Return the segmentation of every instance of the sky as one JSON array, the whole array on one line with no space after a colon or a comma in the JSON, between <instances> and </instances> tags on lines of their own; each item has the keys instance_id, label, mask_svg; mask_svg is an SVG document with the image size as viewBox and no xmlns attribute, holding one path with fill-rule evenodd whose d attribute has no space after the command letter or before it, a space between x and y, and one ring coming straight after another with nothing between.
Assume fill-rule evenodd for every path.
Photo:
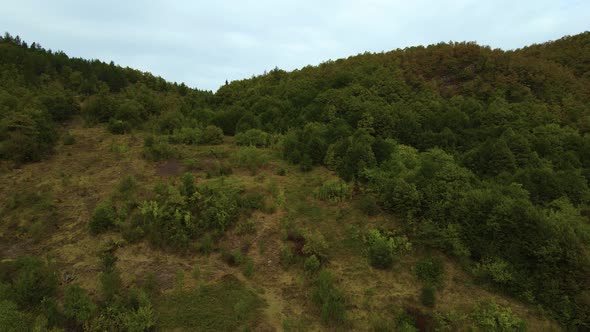
<instances>
[{"instance_id":1,"label":"sky","mask_svg":"<svg viewBox=\"0 0 590 332\"><path fill-rule=\"evenodd\" d=\"M226 81L248 78L274 68L291 70L365 52L378 52L418 45L425 45L446 41L472 41L495 48L512 49L590 30L590 0L495 0L430 0L369 0L359 1L335 0L259 1L237 0L192 1L188 0L94 0L9 1L1 0L0 29L20 37L29 43L38 42L45 48L64 51L68 56L100 60L134 68L195 88L214 91Z\"/></svg>"}]
</instances>

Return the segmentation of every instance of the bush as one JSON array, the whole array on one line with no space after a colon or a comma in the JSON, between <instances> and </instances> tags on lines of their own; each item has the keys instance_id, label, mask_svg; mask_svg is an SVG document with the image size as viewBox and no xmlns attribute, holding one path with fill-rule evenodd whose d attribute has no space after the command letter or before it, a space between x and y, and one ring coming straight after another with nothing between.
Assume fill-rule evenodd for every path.
<instances>
[{"instance_id":1,"label":"bush","mask_svg":"<svg viewBox=\"0 0 590 332\"><path fill-rule=\"evenodd\" d=\"M256 129L250 129L245 132L241 132L235 135L235 143L238 145L245 146L266 147L270 145L270 135L262 130Z\"/></svg>"},{"instance_id":2,"label":"bush","mask_svg":"<svg viewBox=\"0 0 590 332\"><path fill-rule=\"evenodd\" d=\"M155 161L166 160L171 158L177 155L176 150L167 142L165 138L161 137L148 136L144 141L144 146L142 151L143 157L148 160Z\"/></svg>"},{"instance_id":3,"label":"bush","mask_svg":"<svg viewBox=\"0 0 590 332\"><path fill-rule=\"evenodd\" d=\"M13 293L17 303L22 307L29 308L38 307L44 298L49 298L55 295L57 288L58 279L56 274L51 267L38 258L28 256L24 256L9 264L13 270L10 277Z\"/></svg>"},{"instance_id":4,"label":"bush","mask_svg":"<svg viewBox=\"0 0 590 332\"><path fill-rule=\"evenodd\" d=\"M121 287L121 282L122 284L120 273L117 269L112 269L114 270L102 272L99 277L100 281L100 288L103 299L109 302L113 300L115 296L119 294Z\"/></svg>"},{"instance_id":5,"label":"bush","mask_svg":"<svg viewBox=\"0 0 590 332\"><path fill-rule=\"evenodd\" d=\"M28 325L30 325L26 323L31 319L25 314L19 311L16 304L10 301L0 300L0 325L4 331L19 332L24 332L29 331Z\"/></svg>"},{"instance_id":6,"label":"bush","mask_svg":"<svg viewBox=\"0 0 590 332\"><path fill-rule=\"evenodd\" d=\"M512 313L511 309L501 307L493 302L488 302L486 303L480 303L476 308L474 312L471 316L474 321L474 325L484 331L526 331L526 324L522 319Z\"/></svg>"},{"instance_id":7,"label":"bush","mask_svg":"<svg viewBox=\"0 0 590 332\"><path fill-rule=\"evenodd\" d=\"M202 134L201 130L198 128L193 128L183 127L179 129L175 129L173 133L170 137L170 143L177 144L184 144L191 145L200 143L201 138Z\"/></svg>"},{"instance_id":8,"label":"bush","mask_svg":"<svg viewBox=\"0 0 590 332\"><path fill-rule=\"evenodd\" d=\"M64 313L67 317L76 321L77 323L81 324L87 321L91 318L96 307L92 302L86 291L77 284L73 284L66 287L64 293Z\"/></svg>"},{"instance_id":9,"label":"bush","mask_svg":"<svg viewBox=\"0 0 590 332\"><path fill-rule=\"evenodd\" d=\"M259 168L268 163L268 159L263 152L256 148L252 146L243 147L236 151L232 157L232 162L239 167L246 168L253 174L255 174Z\"/></svg>"},{"instance_id":10,"label":"bush","mask_svg":"<svg viewBox=\"0 0 590 332\"><path fill-rule=\"evenodd\" d=\"M122 120L114 119L116 118L111 118L108 123L108 127L107 127L109 131L110 132L114 134L125 134L131 132L131 125L127 122Z\"/></svg>"},{"instance_id":11,"label":"bush","mask_svg":"<svg viewBox=\"0 0 590 332\"><path fill-rule=\"evenodd\" d=\"M314 255L321 261L326 261L328 258L328 246L326 241L324 237L321 233L317 232L311 232L307 231L309 232L304 232L305 243L302 249L303 253L307 255Z\"/></svg>"},{"instance_id":12,"label":"bush","mask_svg":"<svg viewBox=\"0 0 590 332\"><path fill-rule=\"evenodd\" d=\"M368 216L374 216L378 214L379 212L379 208L377 204L376 199L371 195L365 195L363 196L362 196L358 204L358 208L365 214Z\"/></svg>"},{"instance_id":13,"label":"bush","mask_svg":"<svg viewBox=\"0 0 590 332\"><path fill-rule=\"evenodd\" d=\"M411 244L405 236L393 237L389 237L381 233L379 230L374 229L370 230L366 238L366 243L368 247L368 254L371 265L377 268L384 269L391 267L393 263L394 257L400 253L411 250Z\"/></svg>"},{"instance_id":14,"label":"bush","mask_svg":"<svg viewBox=\"0 0 590 332\"><path fill-rule=\"evenodd\" d=\"M98 234L106 231L116 224L117 217L116 212L110 200L107 200L102 202L97 206L89 223L90 229L93 234Z\"/></svg>"},{"instance_id":15,"label":"bush","mask_svg":"<svg viewBox=\"0 0 590 332\"><path fill-rule=\"evenodd\" d=\"M322 200L326 200L332 202L339 202L343 201L351 196L351 187L345 182L341 180L333 180L327 182L314 192L314 196L318 199Z\"/></svg>"},{"instance_id":16,"label":"bush","mask_svg":"<svg viewBox=\"0 0 590 332\"><path fill-rule=\"evenodd\" d=\"M334 278L328 271L321 271L314 282L311 296L314 304L320 308L320 315L323 322L329 324L343 324L346 318L345 307L345 300L342 292L335 286Z\"/></svg>"},{"instance_id":17,"label":"bush","mask_svg":"<svg viewBox=\"0 0 590 332\"><path fill-rule=\"evenodd\" d=\"M284 246L281 250L279 259L282 266L286 268L287 267L293 264L295 260L295 256L291 247L289 246Z\"/></svg>"},{"instance_id":18,"label":"bush","mask_svg":"<svg viewBox=\"0 0 590 332\"><path fill-rule=\"evenodd\" d=\"M139 332L152 331L156 323L156 319L151 304L146 304L131 312L127 314L124 320L124 323L127 331L132 332Z\"/></svg>"},{"instance_id":19,"label":"bush","mask_svg":"<svg viewBox=\"0 0 590 332\"><path fill-rule=\"evenodd\" d=\"M66 132L62 138L62 141L64 145L72 145L76 143L75 135L74 137L72 133L71 135L71 132Z\"/></svg>"},{"instance_id":20,"label":"bush","mask_svg":"<svg viewBox=\"0 0 590 332\"><path fill-rule=\"evenodd\" d=\"M223 141L223 132L221 128L212 125L208 125L202 132L199 141L200 144L221 144Z\"/></svg>"},{"instance_id":21,"label":"bush","mask_svg":"<svg viewBox=\"0 0 590 332\"><path fill-rule=\"evenodd\" d=\"M314 255L312 255L306 259L304 263L304 269L307 273L312 274L318 271L320 267L320 263L319 259Z\"/></svg>"},{"instance_id":22,"label":"bush","mask_svg":"<svg viewBox=\"0 0 590 332\"><path fill-rule=\"evenodd\" d=\"M427 285L422 288L422 289L420 298L423 305L430 307L434 307L436 299L436 288L431 285Z\"/></svg>"},{"instance_id":23,"label":"bush","mask_svg":"<svg viewBox=\"0 0 590 332\"><path fill-rule=\"evenodd\" d=\"M417 263L414 271L417 278L421 281L429 285L440 285L442 282L444 271L443 263L440 259L428 257L421 260Z\"/></svg>"}]
</instances>

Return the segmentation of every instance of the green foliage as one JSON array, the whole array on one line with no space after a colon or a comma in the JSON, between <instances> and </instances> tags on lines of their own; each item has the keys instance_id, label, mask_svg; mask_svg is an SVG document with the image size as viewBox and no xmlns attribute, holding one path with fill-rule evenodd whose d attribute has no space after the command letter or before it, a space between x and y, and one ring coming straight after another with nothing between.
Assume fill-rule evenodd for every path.
<instances>
[{"instance_id":1,"label":"green foliage","mask_svg":"<svg viewBox=\"0 0 590 332\"><path fill-rule=\"evenodd\" d=\"M242 147L235 152L231 157L232 161L236 166L248 169L253 175L262 167L268 163L268 158L264 152L252 146L245 146L247 147Z\"/></svg>"},{"instance_id":2,"label":"green foliage","mask_svg":"<svg viewBox=\"0 0 590 332\"><path fill-rule=\"evenodd\" d=\"M130 332L145 332L152 331L156 324L156 318L152 306L149 304L141 306L135 310L127 314L125 318L124 323L126 330Z\"/></svg>"},{"instance_id":3,"label":"green foliage","mask_svg":"<svg viewBox=\"0 0 590 332\"><path fill-rule=\"evenodd\" d=\"M24 109L6 113L2 112L0 122L0 159L11 160L17 163L36 162L44 158L53 152L53 148L58 138L53 123L46 112L33 109Z\"/></svg>"},{"instance_id":4,"label":"green foliage","mask_svg":"<svg viewBox=\"0 0 590 332\"><path fill-rule=\"evenodd\" d=\"M0 325L4 331L11 332L24 332L29 331L28 322L28 317L26 314L19 311L16 304L10 301L0 300Z\"/></svg>"},{"instance_id":5,"label":"green foliage","mask_svg":"<svg viewBox=\"0 0 590 332\"><path fill-rule=\"evenodd\" d=\"M212 125L208 125L210 126L205 127L202 132L199 141L200 144L221 144L223 141L223 132L221 128Z\"/></svg>"},{"instance_id":6,"label":"green foliage","mask_svg":"<svg viewBox=\"0 0 590 332\"><path fill-rule=\"evenodd\" d=\"M266 147L270 145L270 140L271 138L269 134L259 129L250 129L246 131L236 134L234 138L237 145L245 146Z\"/></svg>"},{"instance_id":7,"label":"green foliage","mask_svg":"<svg viewBox=\"0 0 590 332\"><path fill-rule=\"evenodd\" d=\"M328 245L324 237L321 232L315 231L306 231L303 235L305 243L301 251L306 255L311 256L315 256L321 261L326 261L328 258Z\"/></svg>"},{"instance_id":8,"label":"green foliage","mask_svg":"<svg viewBox=\"0 0 590 332\"><path fill-rule=\"evenodd\" d=\"M12 262L3 262L1 266L4 275L0 275L0 280L4 279L4 281L10 284L12 288L6 288L3 292L9 301L13 297L15 301L21 308L38 308L42 303L43 299L53 297L57 289L58 279L56 274L52 267L45 262L38 258L29 256L23 256Z\"/></svg>"},{"instance_id":9,"label":"green foliage","mask_svg":"<svg viewBox=\"0 0 590 332\"><path fill-rule=\"evenodd\" d=\"M434 286L430 285L424 285L421 291L420 300L422 304L428 307L434 307L436 302L436 289Z\"/></svg>"},{"instance_id":10,"label":"green foliage","mask_svg":"<svg viewBox=\"0 0 590 332\"><path fill-rule=\"evenodd\" d=\"M66 286L64 293L64 314L69 318L74 320L78 323L81 324L89 320L92 316L96 308L92 302L86 291L76 284Z\"/></svg>"},{"instance_id":11,"label":"green foliage","mask_svg":"<svg viewBox=\"0 0 590 332\"><path fill-rule=\"evenodd\" d=\"M108 302L112 301L115 297L121 290L121 286L122 282L121 278L120 273L117 269L112 269L114 270L102 272L99 276L101 294L104 300Z\"/></svg>"},{"instance_id":12,"label":"green foliage","mask_svg":"<svg viewBox=\"0 0 590 332\"><path fill-rule=\"evenodd\" d=\"M368 255L371 265L377 268L384 269L391 267L395 257L412 249L412 245L405 236L392 237L382 234L379 230L373 229L368 232L365 240L368 250Z\"/></svg>"},{"instance_id":13,"label":"green foliage","mask_svg":"<svg viewBox=\"0 0 590 332\"><path fill-rule=\"evenodd\" d=\"M374 216L378 214L379 212L379 207L375 198L371 195L367 194L368 195L363 195L360 199L358 203L358 207L365 215L370 216Z\"/></svg>"},{"instance_id":14,"label":"green foliage","mask_svg":"<svg viewBox=\"0 0 590 332\"><path fill-rule=\"evenodd\" d=\"M70 132L69 131L65 133L62 138L62 141L64 145L73 145L76 143L76 139L74 135Z\"/></svg>"},{"instance_id":15,"label":"green foliage","mask_svg":"<svg viewBox=\"0 0 590 332\"><path fill-rule=\"evenodd\" d=\"M418 261L414 269L414 272L417 278L422 282L429 285L436 286L440 286L443 280L444 274L444 269L443 264L441 260L437 258L428 257L422 259Z\"/></svg>"},{"instance_id":16,"label":"green foliage","mask_svg":"<svg viewBox=\"0 0 590 332\"><path fill-rule=\"evenodd\" d=\"M502 307L493 302L489 302L487 303L480 303L477 307L472 315L472 319L477 330L486 331L525 331L526 327L525 322L520 318L512 313L511 309Z\"/></svg>"},{"instance_id":17,"label":"green foliage","mask_svg":"<svg viewBox=\"0 0 590 332\"><path fill-rule=\"evenodd\" d=\"M117 220L117 215L115 210L110 200L106 200L97 205L89 223L90 230L93 234L97 234L102 233L110 229L116 224Z\"/></svg>"},{"instance_id":18,"label":"green foliage","mask_svg":"<svg viewBox=\"0 0 590 332\"><path fill-rule=\"evenodd\" d=\"M316 256L312 254L312 255L307 258L304 262L304 269L308 274L312 274L316 272L320 269L321 264L319 260Z\"/></svg>"},{"instance_id":19,"label":"green foliage","mask_svg":"<svg viewBox=\"0 0 590 332\"><path fill-rule=\"evenodd\" d=\"M143 155L147 160L156 161L166 160L175 157L177 154L176 150L171 146L170 146L165 138L161 137L147 136L144 142L144 146L142 151Z\"/></svg>"},{"instance_id":20,"label":"green foliage","mask_svg":"<svg viewBox=\"0 0 590 332\"><path fill-rule=\"evenodd\" d=\"M318 307L322 321L327 324L332 325L342 325L346 319L346 314L345 299L341 290L335 285L334 276L327 271L321 271L314 281L311 293L312 302Z\"/></svg>"},{"instance_id":21,"label":"green foliage","mask_svg":"<svg viewBox=\"0 0 590 332\"><path fill-rule=\"evenodd\" d=\"M352 190L351 186L345 182L341 180L333 180L325 183L319 188L314 192L314 196L318 199L333 202L340 202L350 198Z\"/></svg>"}]
</instances>

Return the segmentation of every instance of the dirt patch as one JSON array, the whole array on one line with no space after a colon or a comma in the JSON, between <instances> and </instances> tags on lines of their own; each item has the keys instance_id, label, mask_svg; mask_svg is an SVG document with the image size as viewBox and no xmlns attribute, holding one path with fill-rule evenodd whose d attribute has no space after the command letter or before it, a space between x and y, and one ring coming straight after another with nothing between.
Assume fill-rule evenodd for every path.
<instances>
[{"instance_id":1,"label":"dirt patch","mask_svg":"<svg viewBox=\"0 0 590 332\"><path fill-rule=\"evenodd\" d=\"M176 159L172 159L167 161L166 161L161 164L157 165L156 170L157 175L162 176L168 177L171 176L176 176L182 171L183 167Z\"/></svg>"}]
</instances>

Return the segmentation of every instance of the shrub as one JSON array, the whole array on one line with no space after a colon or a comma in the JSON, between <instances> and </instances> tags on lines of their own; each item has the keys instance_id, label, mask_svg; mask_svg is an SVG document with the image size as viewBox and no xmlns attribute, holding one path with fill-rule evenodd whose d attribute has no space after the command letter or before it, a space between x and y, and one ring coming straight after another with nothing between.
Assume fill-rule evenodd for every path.
<instances>
[{"instance_id":1,"label":"shrub","mask_svg":"<svg viewBox=\"0 0 590 332\"><path fill-rule=\"evenodd\" d=\"M95 305L92 302L86 291L77 284L73 284L66 287L64 293L64 314L69 318L74 320L78 323L81 324L89 320L92 316L95 309Z\"/></svg>"},{"instance_id":2,"label":"shrub","mask_svg":"<svg viewBox=\"0 0 590 332\"><path fill-rule=\"evenodd\" d=\"M358 204L359 209L365 214L368 216L374 216L378 214L379 212L379 208L377 204L376 199L371 195L364 195L360 200Z\"/></svg>"},{"instance_id":3,"label":"shrub","mask_svg":"<svg viewBox=\"0 0 590 332\"><path fill-rule=\"evenodd\" d=\"M76 141L75 137L71 132L66 132L62 138L62 141L64 145L72 145L76 143Z\"/></svg>"},{"instance_id":4,"label":"shrub","mask_svg":"<svg viewBox=\"0 0 590 332\"><path fill-rule=\"evenodd\" d=\"M232 162L239 167L247 168L254 175L258 169L264 165L268 164L268 158L264 154L264 153L255 147L251 146L243 147L236 151L232 157Z\"/></svg>"},{"instance_id":5,"label":"shrub","mask_svg":"<svg viewBox=\"0 0 590 332\"><path fill-rule=\"evenodd\" d=\"M417 263L414 271L417 278L421 281L427 284L432 285L440 285L442 281L444 270L443 264L440 259L428 257L421 260Z\"/></svg>"},{"instance_id":6,"label":"shrub","mask_svg":"<svg viewBox=\"0 0 590 332\"><path fill-rule=\"evenodd\" d=\"M89 224L91 232L94 234L98 234L104 232L116 224L117 216L115 210L110 200L105 200L98 205L95 210Z\"/></svg>"},{"instance_id":7,"label":"shrub","mask_svg":"<svg viewBox=\"0 0 590 332\"><path fill-rule=\"evenodd\" d=\"M132 332L139 332L152 331L156 323L156 319L151 304L141 305L137 310L132 311L125 316L124 323L127 331Z\"/></svg>"},{"instance_id":8,"label":"shrub","mask_svg":"<svg viewBox=\"0 0 590 332\"><path fill-rule=\"evenodd\" d=\"M430 307L434 307L436 299L436 289L433 285L427 285L422 288L422 289L420 298L423 305Z\"/></svg>"},{"instance_id":9,"label":"shrub","mask_svg":"<svg viewBox=\"0 0 590 332\"><path fill-rule=\"evenodd\" d=\"M123 134L131 132L131 125L126 121L121 120L113 118L111 118L108 123L108 127L107 127L109 131L110 132L114 134Z\"/></svg>"},{"instance_id":10,"label":"shrub","mask_svg":"<svg viewBox=\"0 0 590 332\"><path fill-rule=\"evenodd\" d=\"M243 146L247 146L266 147L270 145L270 135L262 130L256 129L250 129L245 132L241 132L235 135L235 144Z\"/></svg>"},{"instance_id":11,"label":"shrub","mask_svg":"<svg viewBox=\"0 0 590 332\"><path fill-rule=\"evenodd\" d=\"M377 268L385 269L391 267L395 256L400 253L407 251L411 249L411 244L405 236L393 237L389 237L381 233L379 230L374 229L370 230L366 238L366 243L368 247L368 254L371 265Z\"/></svg>"},{"instance_id":12,"label":"shrub","mask_svg":"<svg viewBox=\"0 0 590 332\"><path fill-rule=\"evenodd\" d=\"M161 137L148 136L144 141L144 146L142 151L143 157L148 160L155 161L166 160L173 157L178 154L170 145L165 138Z\"/></svg>"},{"instance_id":13,"label":"shrub","mask_svg":"<svg viewBox=\"0 0 590 332\"><path fill-rule=\"evenodd\" d=\"M314 196L318 199L322 200L326 200L332 202L340 202L350 197L351 193L351 187L345 182L341 180L333 180L327 182L314 192Z\"/></svg>"},{"instance_id":14,"label":"shrub","mask_svg":"<svg viewBox=\"0 0 590 332\"><path fill-rule=\"evenodd\" d=\"M58 279L55 273L46 263L35 257L26 256L20 258L14 262L15 270L12 280L12 285L17 303L23 307L35 307L40 305L43 299L51 297L55 294L57 287Z\"/></svg>"},{"instance_id":15,"label":"shrub","mask_svg":"<svg viewBox=\"0 0 590 332\"><path fill-rule=\"evenodd\" d=\"M321 233L317 232L312 232L306 231L308 232L304 232L305 243L302 249L303 253L307 255L314 255L321 261L326 261L328 257L328 246L326 241L324 237Z\"/></svg>"},{"instance_id":16,"label":"shrub","mask_svg":"<svg viewBox=\"0 0 590 332\"><path fill-rule=\"evenodd\" d=\"M212 236L209 234L205 234L198 242L197 246L197 250L201 253L207 255L213 252L214 246L214 242Z\"/></svg>"},{"instance_id":17,"label":"shrub","mask_svg":"<svg viewBox=\"0 0 590 332\"><path fill-rule=\"evenodd\" d=\"M191 145L200 143L202 132L199 128L193 128L183 127L179 129L175 129L173 133L170 137L170 143L177 144L186 144Z\"/></svg>"},{"instance_id":18,"label":"shrub","mask_svg":"<svg viewBox=\"0 0 590 332\"><path fill-rule=\"evenodd\" d=\"M223 141L223 132L221 128L212 125L208 125L202 132L199 141L200 144L221 144Z\"/></svg>"},{"instance_id":19,"label":"shrub","mask_svg":"<svg viewBox=\"0 0 590 332\"><path fill-rule=\"evenodd\" d=\"M320 315L323 322L329 324L343 324L346 318L345 305L345 300L342 292L336 287L333 276L327 271L321 271L314 282L311 295L313 303L320 308Z\"/></svg>"},{"instance_id":20,"label":"shrub","mask_svg":"<svg viewBox=\"0 0 590 332\"><path fill-rule=\"evenodd\" d=\"M295 260L295 256L291 247L289 246L284 246L281 250L279 259L282 266L286 268L287 267L293 264Z\"/></svg>"},{"instance_id":21,"label":"shrub","mask_svg":"<svg viewBox=\"0 0 590 332\"><path fill-rule=\"evenodd\" d=\"M24 332L29 330L27 325L28 319L27 315L19 311L16 304L10 301L0 300L0 325L4 331L19 332Z\"/></svg>"},{"instance_id":22,"label":"shrub","mask_svg":"<svg viewBox=\"0 0 590 332\"><path fill-rule=\"evenodd\" d=\"M307 273L312 274L319 270L320 266L320 262L318 258L314 255L312 255L306 259L304 263L304 269Z\"/></svg>"},{"instance_id":23,"label":"shrub","mask_svg":"<svg viewBox=\"0 0 590 332\"><path fill-rule=\"evenodd\" d=\"M474 325L484 331L526 331L526 323L520 318L512 313L511 309L502 307L493 302L488 302L486 303L480 303L476 308L472 315L471 315L474 322Z\"/></svg>"},{"instance_id":24,"label":"shrub","mask_svg":"<svg viewBox=\"0 0 590 332\"><path fill-rule=\"evenodd\" d=\"M254 264L252 260L248 258L246 258L243 264L242 271L243 275L249 278L252 277L252 276L254 272Z\"/></svg>"},{"instance_id":25,"label":"shrub","mask_svg":"<svg viewBox=\"0 0 590 332\"><path fill-rule=\"evenodd\" d=\"M100 288L103 299L109 302L120 292L121 284L122 283L120 273L117 269L112 269L114 270L102 272L99 277L100 281Z\"/></svg>"}]
</instances>

